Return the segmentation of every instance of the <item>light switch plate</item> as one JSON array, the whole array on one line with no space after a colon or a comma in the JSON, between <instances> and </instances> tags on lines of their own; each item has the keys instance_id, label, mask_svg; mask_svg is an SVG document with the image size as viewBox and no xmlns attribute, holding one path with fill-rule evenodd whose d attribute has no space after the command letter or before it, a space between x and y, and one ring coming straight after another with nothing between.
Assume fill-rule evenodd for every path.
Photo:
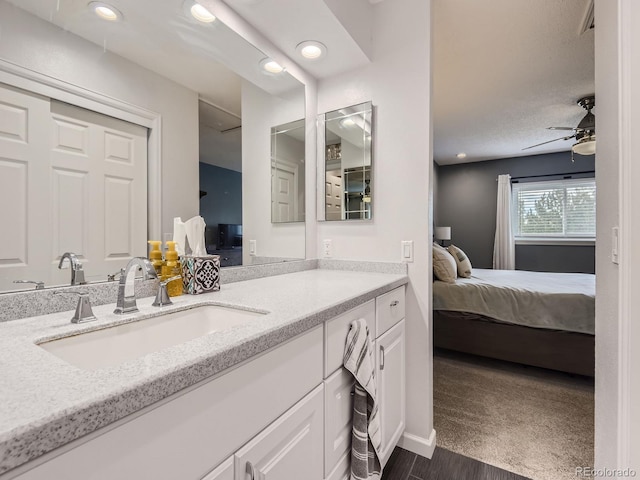
<instances>
[{"instance_id":1,"label":"light switch plate","mask_svg":"<svg viewBox=\"0 0 640 480\"><path fill-rule=\"evenodd\" d=\"M414 261L413 243L412 239L407 241L401 241L401 261L409 263Z\"/></svg>"},{"instance_id":2,"label":"light switch plate","mask_svg":"<svg viewBox=\"0 0 640 480\"><path fill-rule=\"evenodd\" d=\"M249 240L249 254L252 256L256 256L257 254L257 241L255 240Z\"/></svg>"}]
</instances>

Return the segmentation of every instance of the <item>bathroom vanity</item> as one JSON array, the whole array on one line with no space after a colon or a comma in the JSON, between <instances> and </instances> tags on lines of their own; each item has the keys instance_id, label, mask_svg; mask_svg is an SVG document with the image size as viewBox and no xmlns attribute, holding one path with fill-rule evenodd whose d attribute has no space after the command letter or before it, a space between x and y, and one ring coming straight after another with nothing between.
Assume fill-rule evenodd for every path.
<instances>
[{"instance_id":1,"label":"bathroom vanity","mask_svg":"<svg viewBox=\"0 0 640 480\"><path fill-rule=\"evenodd\" d=\"M249 479L300 480L344 479L349 477L353 377L341 366L344 345L350 322L361 317L367 320L375 355L382 438L381 462L386 463L405 427L405 275L317 269L223 285L219 293L180 297L167 311L183 311L206 304L239 308L261 313L249 321L117 364L100 368L73 366L36 344L157 315L150 298L139 300L140 312L122 319L111 314L112 304L94 308L98 320L92 324L70 325L67 312L0 323L0 349L4 368L9 374L4 386L0 430L0 479L103 479L124 478L245 480Z\"/></svg>"}]
</instances>

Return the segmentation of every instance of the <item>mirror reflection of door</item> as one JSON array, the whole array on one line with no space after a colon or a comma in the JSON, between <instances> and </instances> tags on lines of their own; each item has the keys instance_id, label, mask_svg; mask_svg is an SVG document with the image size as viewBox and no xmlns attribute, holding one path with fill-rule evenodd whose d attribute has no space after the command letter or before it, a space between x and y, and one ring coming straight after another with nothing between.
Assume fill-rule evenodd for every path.
<instances>
[{"instance_id":1,"label":"mirror reflection of door","mask_svg":"<svg viewBox=\"0 0 640 480\"><path fill-rule=\"evenodd\" d=\"M371 146L372 128L372 107L371 102L360 104L329 112L324 115L325 133L325 220L347 220L362 219L367 220L372 218Z\"/></svg>"},{"instance_id":2,"label":"mirror reflection of door","mask_svg":"<svg viewBox=\"0 0 640 480\"><path fill-rule=\"evenodd\" d=\"M305 150L305 130L304 119L301 119L271 128L271 213L272 223L304 222L305 199L304 194L305 170L304 166Z\"/></svg>"}]
</instances>

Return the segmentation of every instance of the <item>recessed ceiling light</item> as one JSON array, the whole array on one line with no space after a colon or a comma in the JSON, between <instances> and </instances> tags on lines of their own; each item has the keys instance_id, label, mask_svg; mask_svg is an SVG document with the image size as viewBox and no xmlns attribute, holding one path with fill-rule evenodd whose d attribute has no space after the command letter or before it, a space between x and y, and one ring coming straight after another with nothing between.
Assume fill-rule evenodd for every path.
<instances>
[{"instance_id":1,"label":"recessed ceiling light","mask_svg":"<svg viewBox=\"0 0 640 480\"><path fill-rule=\"evenodd\" d=\"M216 17L206 8L197 2L193 2L192 6L190 8L190 12L193 17L197 20L204 23L210 23L216 20Z\"/></svg>"},{"instance_id":2,"label":"recessed ceiling light","mask_svg":"<svg viewBox=\"0 0 640 480\"><path fill-rule=\"evenodd\" d=\"M122 20L123 16L121 12L117 9L111 5L101 2L90 2L88 5L91 10L102 19L114 22Z\"/></svg>"},{"instance_id":3,"label":"recessed ceiling light","mask_svg":"<svg viewBox=\"0 0 640 480\"><path fill-rule=\"evenodd\" d=\"M326 47L322 43L315 41L304 41L297 45L296 50L305 58L311 60L316 60L322 57L326 54Z\"/></svg>"},{"instance_id":4,"label":"recessed ceiling light","mask_svg":"<svg viewBox=\"0 0 640 480\"><path fill-rule=\"evenodd\" d=\"M260 63L261 68L262 68L267 72L273 74L278 74L284 71L283 67L275 61L269 58L264 58Z\"/></svg>"},{"instance_id":5,"label":"recessed ceiling light","mask_svg":"<svg viewBox=\"0 0 640 480\"><path fill-rule=\"evenodd\" d=\"M355 125L355 121L353 119L349 117L344 117L340 122L340 124L344 127L350 127Z\"/></svg>"},{"instance_id":6,"label":"recessed ceiling light","mask_svg":"<svg viewBox=\"0 0 640 480\"><path fill-rule=\"evenodd\" d=\"M467 154L463 152L459 153L455 156L459 159L463 159L467 157Z\"/></svg>"}]
</instances>

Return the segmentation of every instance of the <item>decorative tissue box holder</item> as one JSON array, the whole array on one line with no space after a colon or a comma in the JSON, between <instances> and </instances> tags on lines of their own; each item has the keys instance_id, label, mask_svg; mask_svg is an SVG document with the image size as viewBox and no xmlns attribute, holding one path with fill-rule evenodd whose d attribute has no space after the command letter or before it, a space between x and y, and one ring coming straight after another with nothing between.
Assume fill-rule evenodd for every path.
<instances>
[{"instance_id":1,"label":"decorative tissue box holder","mask_svg":"<svg viewBox=\"0 0 640 480\"><path fill-rule=\"evenodd\" d=\"M195 256L185 255L182 261L182 270L184 293L191 294L200 294L220 290L220 255Z\"/></svg>"}]
</instances>

